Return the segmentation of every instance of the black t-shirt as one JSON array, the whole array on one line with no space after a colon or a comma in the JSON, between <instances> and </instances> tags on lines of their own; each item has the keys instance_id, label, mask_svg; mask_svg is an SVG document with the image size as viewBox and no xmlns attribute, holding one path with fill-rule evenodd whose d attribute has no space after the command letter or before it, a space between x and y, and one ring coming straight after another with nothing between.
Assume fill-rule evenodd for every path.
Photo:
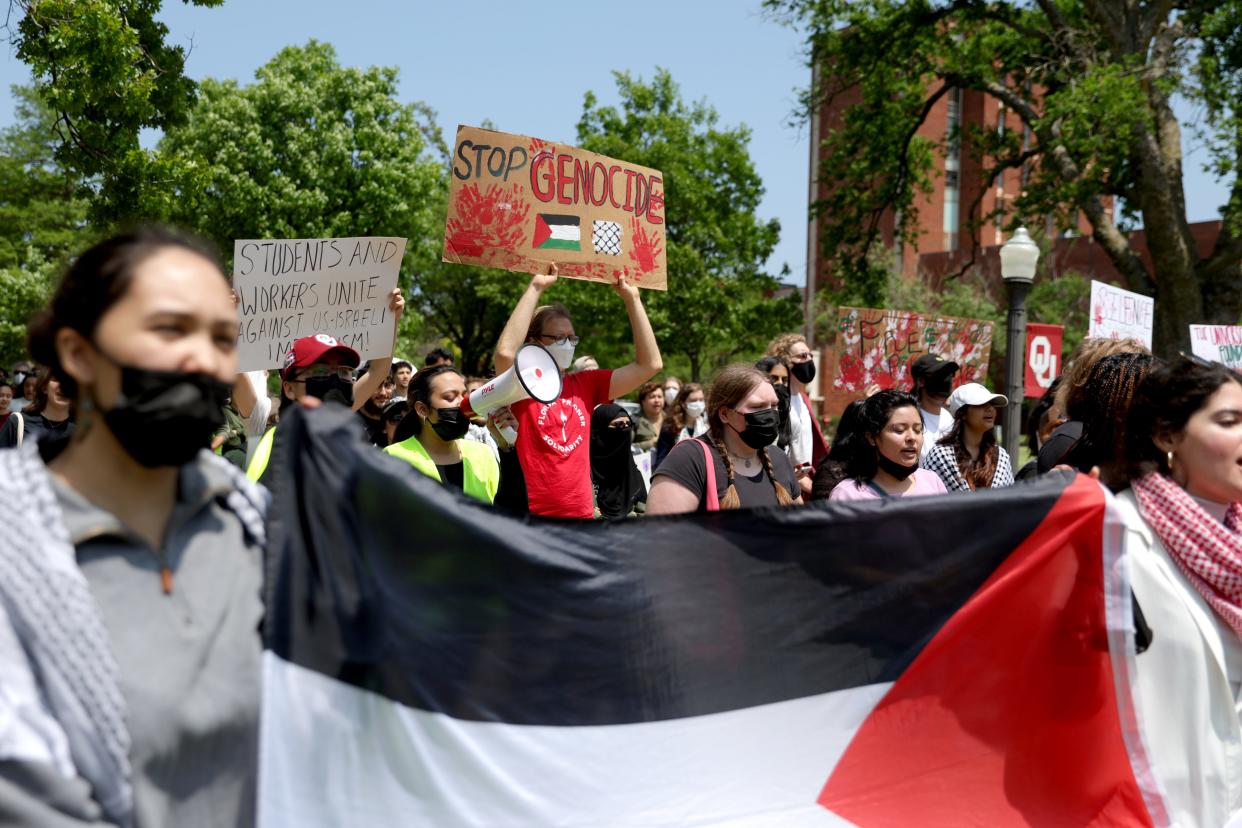
<instances>
[{"instance_id":1,"label":"black t-shirt","mask_svg":"<svg viewBox=\"0 0 1242 828\"><path fill-rule=\"evenodd\" d=\"M359 411L357 415L363 424L368 440L371 444L382 448L388 445L388 439L382 418L372 418Z\"/></svg>"},{"instance_id":2,"label":"black t-shirt","mask_svg":"<svg viewBox=\"0 0 1242 828\"><path fill-rule=\"evenodd\" d=\"M449 465L441 465L437 464L436 468L444 485L453 487L463 491L464 487L464 461Z\"/></svg>"},{"instance_id":3,"label":"black t-shirt","mask_svg":"<svg viewBox=\"0 0 1242 828\"><path fill-rule=\"evenodd\" d=\"M724 463L716 449L701 437L676 444L654 473L653 478L664 475L700 496L698 511L706 511L706 468L702 447L706 444L714 462L718 498L723 499L728 487L728 480ZM745 469L735 465L735 484L742 509L778 504L775 490L759 461L757 473L750 477L744 474ZM799 490L795 472L786 454L774 445L766 448L777 480L784 486L791 497L797 497Z\"/></svg>"}]
</instances>

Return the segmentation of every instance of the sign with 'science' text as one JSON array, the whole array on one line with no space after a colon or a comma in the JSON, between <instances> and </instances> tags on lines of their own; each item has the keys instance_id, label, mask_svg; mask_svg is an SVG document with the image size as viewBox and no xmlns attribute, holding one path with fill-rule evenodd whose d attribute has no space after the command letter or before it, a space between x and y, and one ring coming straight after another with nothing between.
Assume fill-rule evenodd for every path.
<instances>
[{"instance_id":1,"label":"sign with 'science' text","mask_svg":"<svg viewBox=\"0 0 1242 828\"><path fill-rule=\"evenodd\" d=\"M610 283L623 276L639 288L667 289L663 176L659 171L564 145L519 135L459 126L453 151L443 254L444 261L526 272L544 272L555 262L560 276Z\"/></svg>"},{"instance_id":2,"label":"sign with 'science' text","mask_svg":"<svg viewBox=\"0 0 1242 828\"><path fill-rule=\"evenodd\" d=\"M1093 280L1091 284L1090 317L1088 336L1115 339L1135 339L1151 349L1154 312L1154 298L1132 292L1113 285Z\"/></svg>"},{"instance_id":3,"label":"sign with 'science' text","mask_svg":"<svg viewBox=\"0 0 1242 828\"><path fill-rule=\"evenodd\" d=\"M357 351L364 360L390 355L395 331L394 317L389 308L391 290L395 289L407 239L395 237L337 238L235 241L233 285L238 301L240 327L238 343L239 372L281 367L295 339L314 334L328 334Z\"/></svg>"}]
</instances>

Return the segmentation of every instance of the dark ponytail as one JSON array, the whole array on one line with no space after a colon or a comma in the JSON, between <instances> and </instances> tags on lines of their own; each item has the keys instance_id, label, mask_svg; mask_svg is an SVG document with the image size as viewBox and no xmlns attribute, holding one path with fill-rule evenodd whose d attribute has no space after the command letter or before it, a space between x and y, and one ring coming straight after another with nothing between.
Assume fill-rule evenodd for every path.
<instances>
[{"instance_id":1,"label":"dark ponytail","mask_svg":"<svg viewBox=\"0 0 1242 828\"><path fill-rule=\"evenodd\" d=\"M412 436L418 436L422 432L423 419L415 410L415 403L420 402L431 408L432 379L446 373L462 374L452 365L442 365L419 370L410 383L406 415L398 425L394 437L393 443L402 442Z\"/></svg>"}]
</instances>

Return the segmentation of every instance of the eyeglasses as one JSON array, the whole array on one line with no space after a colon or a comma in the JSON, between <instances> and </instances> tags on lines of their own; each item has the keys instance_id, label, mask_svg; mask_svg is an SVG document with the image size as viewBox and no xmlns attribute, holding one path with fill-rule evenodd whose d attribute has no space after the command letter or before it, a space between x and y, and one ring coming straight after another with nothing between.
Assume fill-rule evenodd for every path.
<instances>
[{"instance_id":1,"label":"eyeglasses","mask_svg":"<svg viewBox=\"0 0 1242 828\"><path fill-rule=\"evenodd\" d=\"M311 366L303 371L301 376L289 381L294 382L304 382L311 379L324 379L334 376L351 383L354 379L354 369L345 365L334 367L318 364Z\"/></svg>"},{"instance_id":2,"label":"eyeglasses","mask_svg":"<svg viewBox=\"0 0 1242 828\"><path fill-rule=\"evenodd\" d=\"M798 354L790 354L789 359L794 362L806 362L812 360L813 357L811 351Z\"/></svg>"},{"instance_id":3,"label":"eyeglasses","mask_svg":"<svg viewBox=\"0 0 1242 828\"><path fill-rule=\"evenodd\" d=\"M577 346L581 340L579 336L570 336L558 338L553 335L541 334L537 338L547 345L561 345L568 344Z\"/></svg>"}]
</instances>

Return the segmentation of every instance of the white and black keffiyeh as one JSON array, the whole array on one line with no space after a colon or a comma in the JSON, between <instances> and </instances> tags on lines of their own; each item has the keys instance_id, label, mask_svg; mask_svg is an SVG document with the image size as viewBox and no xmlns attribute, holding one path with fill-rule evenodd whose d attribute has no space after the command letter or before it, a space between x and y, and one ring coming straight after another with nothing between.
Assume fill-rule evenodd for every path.
<instances>
[{"instance_id":1,"label":"white and black keffiyeh","mask_svg":"<svg viewBox=\"0 0 1242 828\"><path fill-rule=\"evenodd\" d=\"M70 755L79 774L91 785L107 820L121 826L133 825L133 795L129 756L130 738L125 719L126 707L119 683L119 672L101 615L79 566L45 465L39 457L35 441L29 441L18 449L0 451L0 524L6 528L0 535L0 600L24 649L51 711L67 737ZM24 665L0 664L0 670L25 669Z\"/></svg>"},{"instance_id":2,"label":"white and black keffiyeh","mask_svg":"<svg viewBox=\"0 0 1242 828\"><path fill-rule=\"evenodd\" d=\"M972 490L961 472L956 459L956 452L954 446L937 444L922 461L922 466L938 475L950 492ZM997 465L990 486L996 488L1012 486L1014 482L1009 456L1003 448L996 446L998 453Z\"/></svg>"}]
</instances>

